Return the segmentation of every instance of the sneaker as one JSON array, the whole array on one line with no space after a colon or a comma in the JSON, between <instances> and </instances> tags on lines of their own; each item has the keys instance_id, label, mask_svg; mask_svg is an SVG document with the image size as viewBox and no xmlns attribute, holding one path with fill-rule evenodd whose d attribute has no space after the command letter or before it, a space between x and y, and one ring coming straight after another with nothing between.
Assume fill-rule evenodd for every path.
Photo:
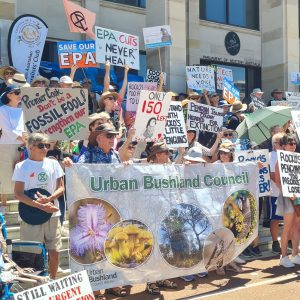
<instances>
[{"instance_id":1,"label":"sneaker","mask_svg":"<svg viewBox=\"0 0 300 300\"><path fill-rule=\"evenodd\" d=\"M295 266L294 263L292 263L288 256L282 257L281 255L280 261L280 265L286 268L290 268Z\"/></svg>"},{"instance_id":2,"label":"sneaker","mask_svg":"<svg viewBox=\"0 0 300 300\"><path fill-rule=\"evenodd\" d=\"M208 272L206 271L204 272L199 273L195 274L200 278L203 278L208 276Z\"/></svg>"},{"instance_id":3,"label":"sneaker","mask_svg":"<svg viewBox=\"0 0 300 300\"><path fill-rule=\"evenodd\" d=\"M246 258L252 258L253 257L253 253L250 252L248 248L246 248L242 253L242 255Z\"/></svg>"},{"instance_id":4,"label":"sneaker","mask_svg":"<svg viewBox=\"0 0 300 300\"><path fill-rule=\"evenodd\" d=\"M281 252L281 248L279 243L276 239L276 241L273 241L272 246L272 251L275 253L280 254Z\"/></svg>"},{"instance_id":5,"label":"sneaker","mask_svg":"<svg viewBox=\"0 0 300 300\"><path fill-rule=\"evenodd\" d=\"M249 247L249 251L255 256L259 257L262 256L261 252L259 248L259 246L255 246L257 247Z\"/></svg>"},{"instance_id":6,"label":"sneaker","mask_svg":"<svg viewBox=\"0 0 300 300\"><path fill-rule=\"evenodd\" d=\"M299 265L300 263L300 256L298 255L294 256L291 256L291 257L290 261L294 264L295 264Z\"/></svg>"},{"instance_id":7,"label":"sneaker","mask_svg":"<svg viewBox=\"0 0 300 300\"><path fill-rule=\"evenodd\" d=\"M234 260L234 262L240 264L244 264L247 262L245 260L238 256L238 258L237 256Z\"/></svg>"},{"instance_id":8,"label":"sneaker","mask_svg":"<svg viewBox=\"0 0 300 300\"><path fill-rule=\"evenodd\" d=\"M188 275L186 276L181 276L180 278L184 280L186 282L190 282L195 280L195 276L193 275Z\"/></svg>"}]
</instances>

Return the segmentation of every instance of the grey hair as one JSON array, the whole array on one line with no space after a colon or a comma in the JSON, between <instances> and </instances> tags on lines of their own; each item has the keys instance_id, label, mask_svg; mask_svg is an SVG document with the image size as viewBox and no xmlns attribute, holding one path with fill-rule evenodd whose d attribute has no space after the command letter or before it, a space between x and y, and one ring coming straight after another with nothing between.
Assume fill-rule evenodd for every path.
<instances>
[{"instance_id":1,"label":"grey hair","mask_svg":"<svg viewBox=\"0 0 300 300\"><path fill-rule=\"evenodd\" d=\"M49 140L49 139L48 135L41 133L33 133L29 135L28 140L28 146L30 146L40 142L48 142Z\"/></svg>"},{"instance_id":2,"label":"grey hair","mask_svg":"<svg viewBox=\"0 0 300 300\"><path fill-rule=\"evenodd\" d=\"M274 148L276 140L278 143L284 135L284 133L280 132L275 134L274 134L272 138L272 147Z\"/></svg>"}]
</instances>

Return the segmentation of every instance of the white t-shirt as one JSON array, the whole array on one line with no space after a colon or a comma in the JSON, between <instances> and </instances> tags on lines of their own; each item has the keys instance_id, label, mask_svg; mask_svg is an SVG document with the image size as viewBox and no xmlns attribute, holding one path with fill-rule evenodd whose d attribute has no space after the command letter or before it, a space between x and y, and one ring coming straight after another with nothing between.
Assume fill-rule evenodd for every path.
<instances>
[{"instance_id":1,"label":"white t-shirt","mask_svg":"<svg viewBox=\"0 0 300 300\"><path fill-rule=\"evenodd\" d=\"M56 160L45 157L43 161L35 161L28 159L16 164L12 179L13 181L17 181L24 182L24 191L29 190L35 188L41 188L47 190L51 195L56 189L56 180L64 175L64 173L60 165ZM59 211L52 214L52 217L56 217L61 215L60 211ZM54 206L59 207L58 199L54 199Z\"/></svg>"},{"instance_id":2,"label":"white t-shirt","mask_svg":"<svg viewBox=\"0 0 300 300\"><path fill-rule=\"evenodd\" d=\"M15 139L19 136L22 136L22 133L25 131L24 128L23 113L22 108L17 108L11 107L7 105L4 105L0 107L0 128L2 128L2 135L0 139L0 144L21 144L21 142Z\"/></svg>"},{"instance_id":3,"label":"white t-shirt","mask_svg":"<svg viewBox=\"0 0 300 300\"><path fill-rule=\"evenodd\" d=\"M276 151L272 151L269 153L270 165L270 172L274 173L275 172L275 168L277 160L277 153ZM274 197L278 197L280 193L280 191L279 189L273 180L271 180L271 196Z\"/></svg>"}]
</instances>

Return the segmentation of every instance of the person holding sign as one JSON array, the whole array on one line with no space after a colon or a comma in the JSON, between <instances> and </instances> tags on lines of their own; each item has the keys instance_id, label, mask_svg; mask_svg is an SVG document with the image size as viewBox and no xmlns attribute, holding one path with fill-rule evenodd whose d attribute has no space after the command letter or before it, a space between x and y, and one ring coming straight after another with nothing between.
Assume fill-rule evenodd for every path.
<instances>
[{"instance_id":1,"label":"person holding sign","mask_svg":"<svg viewBox=\"0 0 300 300\"><path fill-rule=\"evenodd\" d=\"M232 113L227 122L227 126L225 126L229 129L235 130L242 121L242 113L246 111L247 107L247 105L242 103L241 101L235 101L232 106L230 110Z\"/></svg>"},{"instance_id":2,"label":"person holding sign","mask_svg":"<svg viewBox=\"0 0 300 300\"><path fill-rule=\"evenodd\" d=\"M18 73L17 72L17 70L12 66L5 66L1 68L0 69L0 79L4 80L0 85L0 95L2 94L8 85L9 85L8 80L13 78L14 74Z\"/></svg>"},{"instance_id":3,"label":"person holding sign","mask_svg":"<svg viewBox=\"0 0 300 300\"><path fill-rule=\"evenodd\" d=\"M283 91L281 89L278 88L274 89L271 93L271 97L272 97L268 103L268 106L272 106L272 102L275 101L275 102L278 101L285 101L287 100L283 98Z\"/></svg>"}]
</instances>

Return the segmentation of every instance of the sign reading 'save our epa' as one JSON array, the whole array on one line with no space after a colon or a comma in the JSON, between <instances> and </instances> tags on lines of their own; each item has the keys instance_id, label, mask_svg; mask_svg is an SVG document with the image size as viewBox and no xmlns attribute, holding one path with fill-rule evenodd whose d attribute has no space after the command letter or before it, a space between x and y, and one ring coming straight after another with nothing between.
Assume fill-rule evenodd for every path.
<instances>
[{"instance_id":1,"label":"sign reading 'save our epa'","mask_svg":"<svg viewBox=\"0 0 300 300\"><path fill-rule=\"evenodd\" d=\"M164 26L159 26L153 27L143 28L143 32L144 38L145 48L155 48L168 46L172 45L171 32L170 26L168 25L162 25Z\"/></svg>"},{"instance_id":2,"label":"sign reading 'save our epa'","mask_svg":"<svg viewBox=\"0 0 300 300\"><path fill-rule=\"evenodd\" d=\"M240 92L234 85L234 84L225 78L223 84L223 97L229 104L233 104L236 101L240 100Z\"/></svg>"}]
</instances>

